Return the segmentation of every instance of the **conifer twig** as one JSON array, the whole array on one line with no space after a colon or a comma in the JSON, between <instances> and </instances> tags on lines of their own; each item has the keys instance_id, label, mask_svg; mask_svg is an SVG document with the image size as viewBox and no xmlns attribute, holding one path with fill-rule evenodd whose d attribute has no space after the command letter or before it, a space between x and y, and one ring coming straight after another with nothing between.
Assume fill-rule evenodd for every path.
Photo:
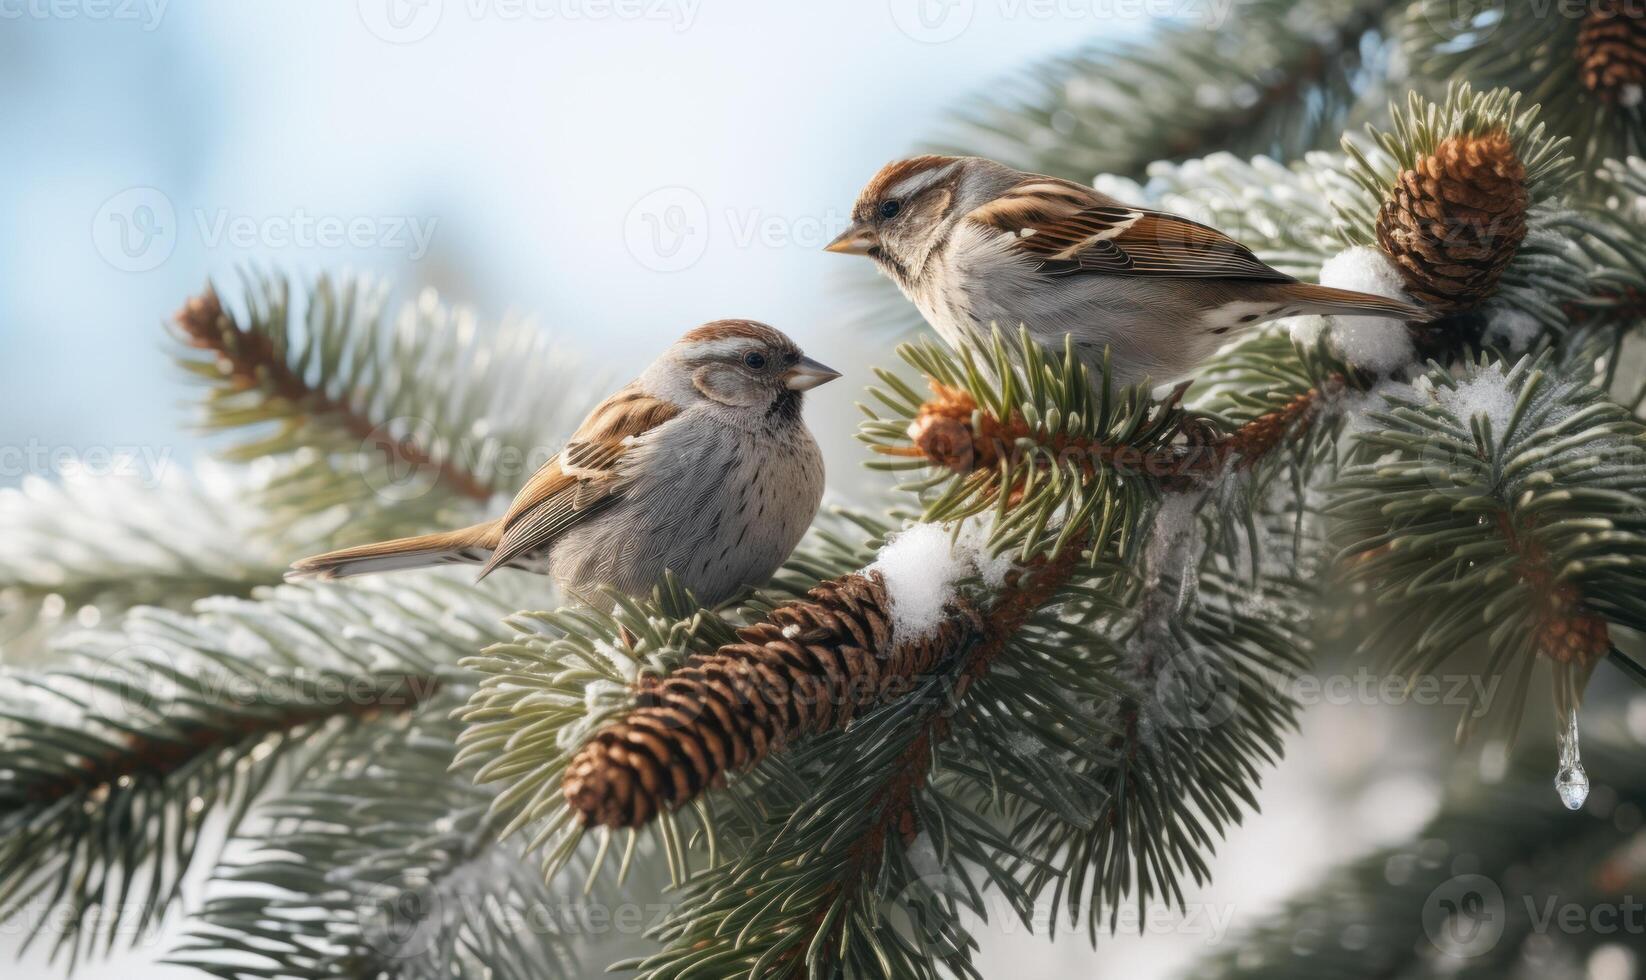
<instances>
[{"instance_id":1,"label":"conifer twig","mask_svg":"<svg viewBox=\"0 0 1646 980\"><path fill-rule=\"evenodd\" d=\"M312 416L328 417L351 437L363 441L372 440L374 446L398 463L433 475L459 495L485 503L498 490L449 458L437 460L411 437L384 438L382 426L388 421L363 414L347 401L315 387L280 354L268 334L243 328L224 309L214 287L208 285L202 293L187 300L173 318L187 345L216 354L217 368L237 391L257 389Z\"/></svg>"}]
</instances>

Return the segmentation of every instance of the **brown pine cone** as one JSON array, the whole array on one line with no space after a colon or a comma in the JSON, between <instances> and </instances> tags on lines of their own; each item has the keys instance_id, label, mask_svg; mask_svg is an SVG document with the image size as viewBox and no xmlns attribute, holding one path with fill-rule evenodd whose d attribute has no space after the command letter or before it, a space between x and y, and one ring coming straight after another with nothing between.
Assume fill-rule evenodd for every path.
<instances>
[{"instance_id":1,"label":"brown pine cone","mask_svg":"<svg viewBox=\"0 0 1646 980\"><path fill-rule=\"evenodd\" d=\"M1505 132L1497 131L1480 136L1460 135L1444 139L1431 154L1419 158L1413 168L1399 173L1390 198L1384 202L1375 227L1379 246L1400 266L1408 291L1424 305L1448 314L1475 308L1493 292L1502 273L1516 253L1526 234L1525 215L1528 203L1524 169Z\"/></svg>"},{"instance_id":2,"label":"brown pine cone","mask_svg":"<svg viewBox=\"0 0 1646 980\"><path fill-rule=\"evenodd\" d=\"M668 677L642 681L634 711L598 732L570 762L563 780L564 797L588 824L619 828L643 825L664 809L684 804L721 781L727 772L747 768L794 738L846 725L859 712L902 696L980 626L968 610L956 606L931 635L894 642L884 584L878 573L854 573L818 585L806 599L779 607L766 620L739 632L739 641L693 658Z\"/></svg>"},{"instance_id":3,"label":"brown pine cone","mask_svg":"<svg viewBox=\"0 0 1646 980\"><path fill-rule=\"evenodd\" d=\"M1575 51L1583 84L1601 100L1613 104L1634 105L1639 103L1646 80L1646 0L1597 0L1580 28Z\"/></svg>"},{"instance_id":4,"label":"brown pine cone","mask_svg":"<svg viewBox=\"0 0 1646 980\"><path fill-rule=\"evenodd\" d=\"M1558 662L1591 665L1606 655L1611 646L1608 624L1605 620L1585 610L1576 589L1569 585L1560 585L1537 600L1534 637L1538 651Z\"/></svg>"},{"instance_id":5,"label":"brown pine cone","mask_svg":"<svg viewBox=\"0 0 1646 980\"><path fill-rule=\"evenodd\" d=\"M189 298L174 316L174 321L183 332L187 341L196 347L216 347L221 336L231 325L226 321L221 303L214 289L208 287L200 294Z\"/></svg>"}]
</instances>

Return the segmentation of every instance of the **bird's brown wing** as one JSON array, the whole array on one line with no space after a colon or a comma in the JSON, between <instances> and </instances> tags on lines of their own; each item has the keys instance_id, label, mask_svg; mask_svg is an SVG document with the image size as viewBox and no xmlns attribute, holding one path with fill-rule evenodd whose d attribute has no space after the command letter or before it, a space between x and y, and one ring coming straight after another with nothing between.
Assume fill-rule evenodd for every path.
<instances>
[{"instance_id":1,"label":"bird's brown wing","mask_svg":"<svg viewBox=\"0 0 1646 980\"><path fill-rule=\"evenodd\" d=\"M968 214L966 220L1011 238L1011 247L1039 262L1041 271L1049 275L1096 274L1141 277L1194 278L1222 278L1291 283L1293 278L1263 263L1249 249L1215 229L1176 215L1126 206L1073 182L1039 176L1026 179L999 197Z\"/></svg>"},{"instance_id":2,"label":"bird's brown wing","mask_svg":"<svg viewBox=\"0 0 1646 980\"><path fill-rule=\"evenodd\" d=\"M619 499L630 481L621 464L637 438L675 418L681 410L675 404L646 394L632 384L598 406L577 430L563 450L537 471L518 494L501 521L501 541L481 571L480 577L544 547L571 527Z\"/></svg>"}]
</instances>

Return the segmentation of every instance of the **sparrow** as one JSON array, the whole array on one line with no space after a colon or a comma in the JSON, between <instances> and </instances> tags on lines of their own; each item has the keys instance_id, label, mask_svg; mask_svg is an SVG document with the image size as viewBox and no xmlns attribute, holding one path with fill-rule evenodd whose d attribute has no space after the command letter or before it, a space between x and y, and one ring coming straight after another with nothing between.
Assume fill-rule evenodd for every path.
<instances>
[{"instance_id":1,"label":"sparrow","mask_svg":"<svg viewBox=\"0 0 1646 980\"><path fill-rule=\"evenodd\" d=\"M704 605L716 605L748 586L762 584L787 558L815 517L824 487L821 452L800 416L803 393L841 375L803 354L787 336L770 326L746 320L720 320L688 331L636 379L594 408L560 452L533 474L500 519L470 527L339 550L297 561L287 577L333 579L367 573L453 563L480 564L479 579L504 566L551 575L570 596L592 603L600 585L643 596L671 569Z\"/></svg>"},{"instance_id":2,"label":"sparrow","mask_svg":"<svg viewBox=\"0 0 1646 980\"><path fill-rule=\"evenodd\" d=\"M1431 314L1412 305L1374 295L1301 282L1263 263L1250 250L1213 228L1176 215L1126 205L1079 183L1018 171L985 158L926 155L889 163L876 174L856 199L849 228L825 247L830 252L870 256L951 347L990 340L992 324L1010 330L1022 323L1041 344L1061 352L1065 335L1096 378L1108 348L1116 384L1178 382L1238 331L1277 318L1305 314L1342 314L1427 321Z\"/></svg>"}]
</instances>

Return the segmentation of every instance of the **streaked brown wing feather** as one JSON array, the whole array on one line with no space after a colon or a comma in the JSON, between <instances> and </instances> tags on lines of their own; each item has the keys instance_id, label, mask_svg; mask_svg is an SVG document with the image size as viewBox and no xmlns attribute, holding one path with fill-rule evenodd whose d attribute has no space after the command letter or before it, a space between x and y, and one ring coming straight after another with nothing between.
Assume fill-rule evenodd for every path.
<instances>
[{"instance_id":1,"label":"streaked brown wing feather","mask_svg":"<svg viewBox=\"0 0 1646 980\"><path fill-rule=\"evenodd\" d=\"M967 216L967 220L1013 236L1013 247L1040 261L1042 271L1050 275L1095 274L1147 277L1200 278L1226 278L1289 283L1293 278L1263 263L1249 249L1215 229L1180 216L1122 205L1073 182L1033 176Z\"/></svg>"},{"instance_id":2,"label":"streaked brown wing feather","mask_svg":"<svg viewBox=\"0 0 1646 980\"><path fill-rule=\"evenodd\" d=\"M481 577L547 545L571 527L620 498L627 484L619 465L635 439L673 419L681 411L675 404L647 395L632 384L597 407L583 423L562 451L538 470L517 495L501 522L502 534L498 547L482 570Z\"/></svg>"}]
</instances>

